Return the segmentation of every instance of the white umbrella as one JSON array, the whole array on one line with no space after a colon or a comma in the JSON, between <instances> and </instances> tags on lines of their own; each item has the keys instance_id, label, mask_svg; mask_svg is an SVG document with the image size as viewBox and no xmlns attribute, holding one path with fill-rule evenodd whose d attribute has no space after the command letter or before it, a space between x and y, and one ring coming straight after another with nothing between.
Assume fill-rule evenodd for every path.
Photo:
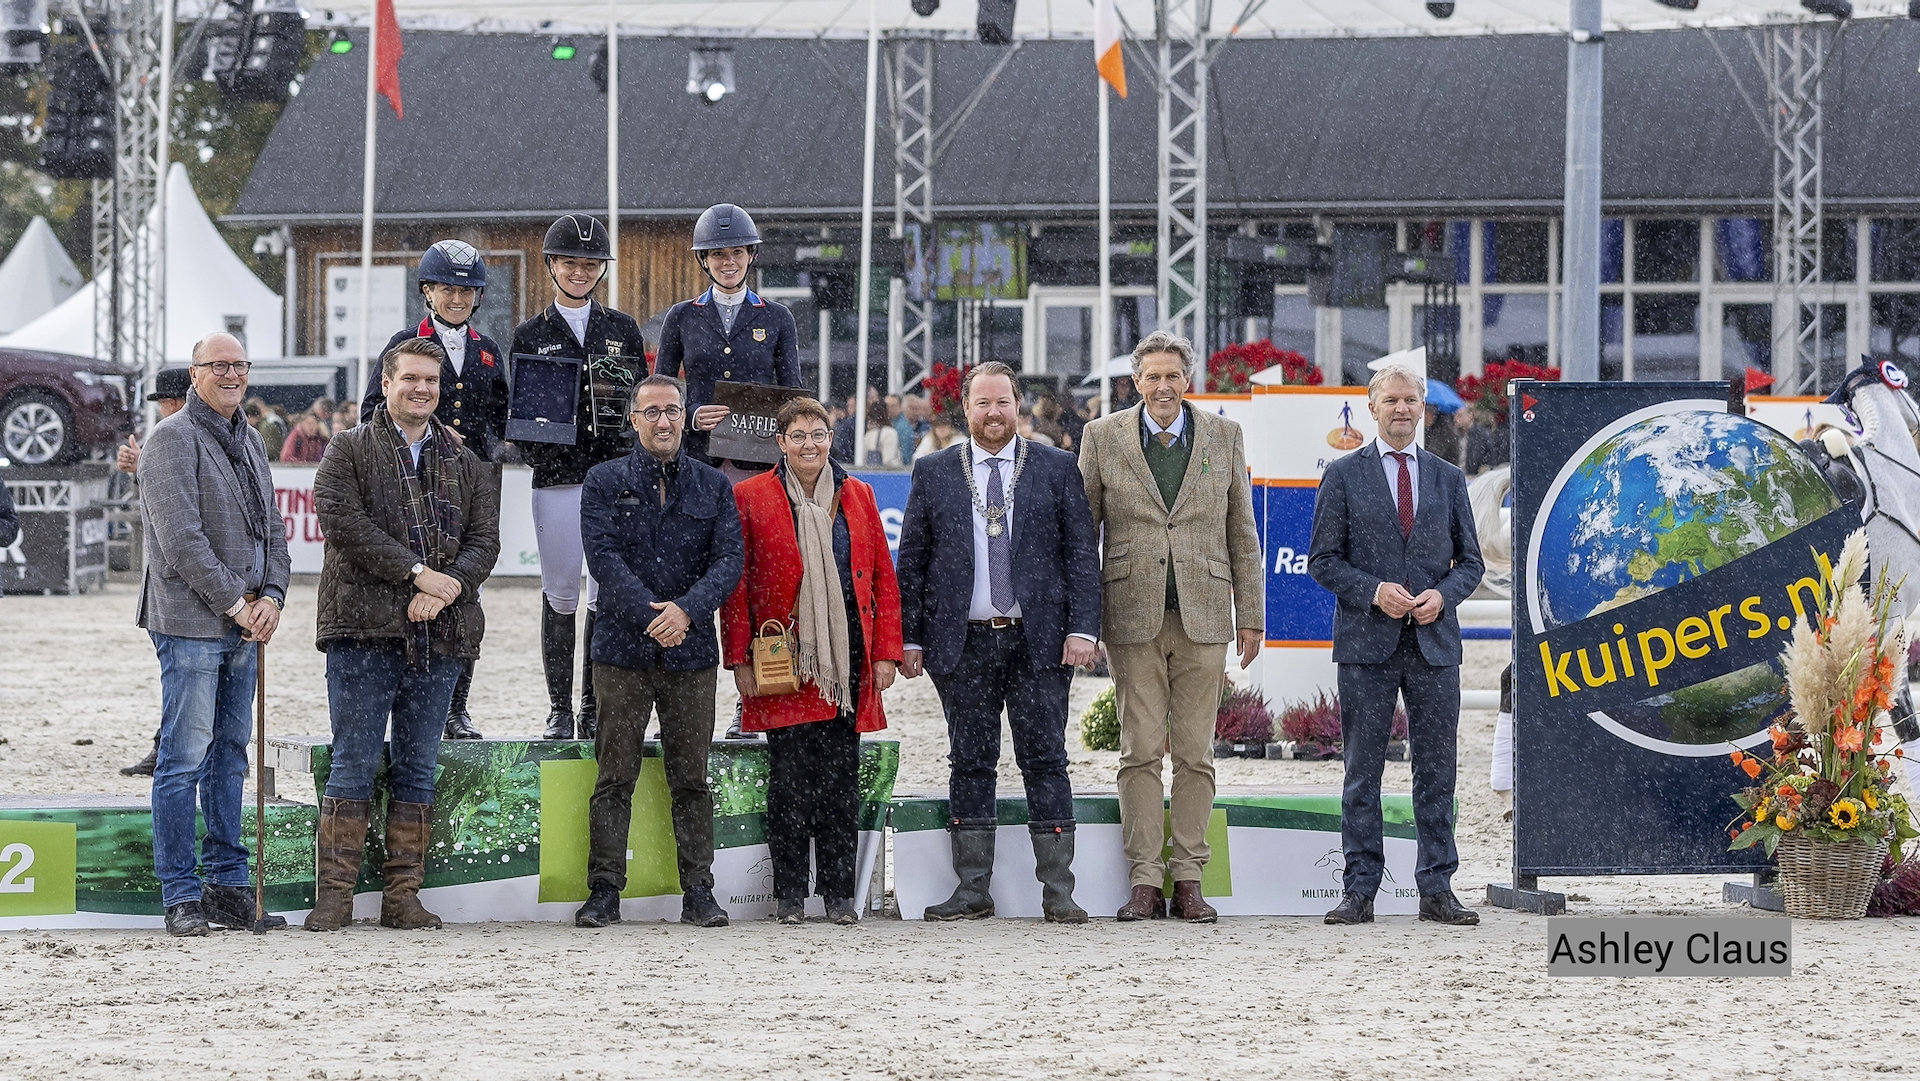
<instances>
[{"instance_id":1,"label":"white umbrella","mask_svg":"<svg viewBox=\"0 0 1920 1081\"><path fill-rule=\"evenodd\" d=\"M1133 356L1129 353L1111 358L1107 364L1104 373L1099 370L1092 371L1081 382L1082 386L1099 385L1104 374L1109 380L1132 377Z\"/></svg>"}]
</instances>

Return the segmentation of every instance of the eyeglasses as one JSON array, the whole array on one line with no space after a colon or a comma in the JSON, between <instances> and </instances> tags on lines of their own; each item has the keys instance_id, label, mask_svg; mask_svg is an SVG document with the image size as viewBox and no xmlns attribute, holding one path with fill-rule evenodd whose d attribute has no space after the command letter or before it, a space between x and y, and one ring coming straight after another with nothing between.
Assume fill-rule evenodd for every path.
<instances>
[{"instance_id":1,"label":"eyeglasses","mask_svg":"<svg viewBox=\"0 0 1920 1081\"><path fill-rule=\"evenodd\" d=\"M236 362L213 362L193 364L192 367L210 370L213 374L223 376L235 374L244 375L248 373L251 367L251 361L240 361Z\"/></svg>"},{"instance_id":2,"label":"eyeglasses","mask_svg":"<svg viewBox=\"0 0 1920 1081\"><path fill-rule=\"evenodd\" d=\"M687 412L682 406L669 406L667 407L649 407L643 410L632 410L631 415L638 416L650 423L655 423L663 418L669 420L678 420Z\"/></svg>"},{"instance_id":3,"label":"eyeglasses","mask_svg":"<svg viewBox=\"0 0 1920 1081\"><path fill-rule=\"evenodd\" d=\"M830 441L832 432L825 429L817 429L810 431L802 432L798 431L783 433L785 439L789 442L798 444L813 443L826 443Z\"/></svg>"}]
</instances>

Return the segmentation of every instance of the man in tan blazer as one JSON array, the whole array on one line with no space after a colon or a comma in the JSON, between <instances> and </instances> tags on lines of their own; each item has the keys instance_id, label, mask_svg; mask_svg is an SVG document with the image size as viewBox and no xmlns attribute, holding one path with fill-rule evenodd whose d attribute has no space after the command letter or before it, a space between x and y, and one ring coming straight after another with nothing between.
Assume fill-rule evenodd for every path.
<instances>
[{"instance_id":1,"label":"man in tan blazer","mask_svg":"<svg viewBox=\"0 0 1920 1081\"><path fill-rule=\"evenodd\" d=\"M1118 782L1124 848L1132 888L1129 902L1116 914L1123 922L1163 916L1161 887L1170 869L1174 884L1173 915L1194 922L1212 922L1218 913L1201 896L1200 877L1210 853L1204 835L1214 796L1213 737L1226 645L1235 642L1242 669L1250 665L1262 645L1264 625L1263 560L1254 520L1241 430L1237 424L1184 402L1194 367L1193 346L1179 335L1157 331L1141 341L1133 352L1133 379L1142 403L1088 424L1083 434L1079 462L1094 523L1103 529L1102 630L1115 680L1122 743ZM1162 762L1170 744L1173 761L1170 867L1160 864L1164 840Z\"/></svg>"}]
</instances>

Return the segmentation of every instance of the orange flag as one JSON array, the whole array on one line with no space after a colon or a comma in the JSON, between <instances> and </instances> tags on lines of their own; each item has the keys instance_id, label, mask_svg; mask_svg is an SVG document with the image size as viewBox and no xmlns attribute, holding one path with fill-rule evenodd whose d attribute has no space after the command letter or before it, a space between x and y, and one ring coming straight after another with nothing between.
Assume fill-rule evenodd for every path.
<instances>
[{"instance_id":1,"label":"orange flag","mask_svg":"<svg viewBox=\"0 0 1920 1081\"><path fill-rule=\"evenodd\" d=\"M1120 38L1120 24L1114 0L1095 0L1094 23L1094 44L1098 74L1124 99L1128 94Z\"/></svg>"},{"instance_id":2,"label":"orange flag","mask_svg":"<svg viewBox=\"0 0 1920 1081\"><path fill-rule=\"evenodd\" d=\"M399 73L399 61L403 51L399 27L392 0L377 0L373 37L374 58L376 69L376 89L388 102L398 118L403 118L403 114Z\"/></svg>"}]
</instances>

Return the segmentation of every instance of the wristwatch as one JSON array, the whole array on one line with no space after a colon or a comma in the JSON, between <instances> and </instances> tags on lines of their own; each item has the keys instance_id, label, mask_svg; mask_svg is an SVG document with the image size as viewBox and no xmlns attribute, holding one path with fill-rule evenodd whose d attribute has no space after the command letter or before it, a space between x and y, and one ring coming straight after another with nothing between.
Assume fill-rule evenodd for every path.
<instances>
[{"instance_id":1,"label":"wristwatch","mask_svg":"<svg viewBox=\"0 0 1920 1081\"><path fill-rule=\"evenodd\" d=\"M408 581L411 582L421 573L426 569L426 565L422 562L416 562L409 570L407 574Z\"/></svg>"},{"instance_id":2,"label":"wristwatch","mask_svg":"<svg viewBox=\"0 0 1920 1081\"><path fill-rule=\"evenodd\" d=\"M266 599L275 604L277 610L284 611L285 600L278 596L270 594L262 594Z\"/></svg>"}]
</instances>

